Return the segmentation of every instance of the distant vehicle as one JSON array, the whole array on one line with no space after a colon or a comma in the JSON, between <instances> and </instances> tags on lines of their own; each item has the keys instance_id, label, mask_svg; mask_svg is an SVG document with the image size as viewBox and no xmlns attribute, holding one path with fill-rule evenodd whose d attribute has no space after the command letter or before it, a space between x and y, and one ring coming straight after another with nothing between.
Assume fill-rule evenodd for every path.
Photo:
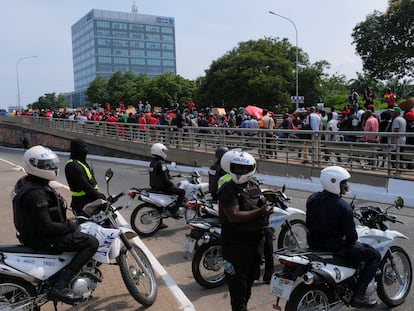
<instances>
[{"instance_id":1,"label":"distant vehicle","mask_svg":"<svg viewBox=\"0 0 414 311\"><path fill-rule=\"evenodd\" d=\"M11 114L7 111L3 109L0 109L0 115L8 115Z\"/></svg>"}]
</instances>

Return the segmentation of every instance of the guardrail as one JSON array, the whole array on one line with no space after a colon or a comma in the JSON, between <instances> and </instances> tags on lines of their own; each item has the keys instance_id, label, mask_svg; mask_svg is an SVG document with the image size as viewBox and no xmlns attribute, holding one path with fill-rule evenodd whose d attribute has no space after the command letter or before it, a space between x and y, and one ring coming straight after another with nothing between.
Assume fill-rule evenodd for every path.
<instances>
[{"instance_id":1,"label":"guardrail","mask_svg":"<svg viewBox=\"0 0 414 311\"><path fill-rule=\"evenodd\" d=\"M414 145L407 145L401 146L392 144L391 140L401 135L413 137L414 133L368 133L373 136L386 137L387 143L377 143L359 142L359 138L367 133L359 131L342 131L338 132L322 131L317 132L309 131L249 129L235 128L201 127L186 127L179 129L174 126L156 126L115 122L117 123L88 121L82 122L56 118L49 120L41 117L9 116L0 116L0 123L9 123L32 129L45 130L49 129L86 135L100 136L106 139L111 139L127 141L138 144L152 144L156 142L162 142L170 148L176 148L182 150L193 150L212 154L218 146L226 146L230 148L241 148L250 152L257 158L266 161L272 161L290 164L310 165L316 167L323 167L334 164L342 165L351 171L356 170L369 170L376 174L381 174L391 178L414 179ZM336 134L339 141L326 140Z\"/></svg>"}]
</instances>

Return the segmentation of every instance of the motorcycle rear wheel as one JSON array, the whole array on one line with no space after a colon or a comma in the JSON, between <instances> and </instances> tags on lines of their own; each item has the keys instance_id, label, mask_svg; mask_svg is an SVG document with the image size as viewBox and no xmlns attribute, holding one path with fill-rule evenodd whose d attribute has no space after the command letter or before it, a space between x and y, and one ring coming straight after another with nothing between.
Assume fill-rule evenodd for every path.
<instances>
[{"instance_id":1,"label":"motorcycle rear wheel","mask_svg":"<svg viewBox=\"0 0 414 311\"><path fill-rule=\"evenodd\" d=\"M34 287L30 284L22 281L12 279L2 278L0 280L0 310L13 310L17 308L25 303L28 303L30 299L36 297L36 291ZM30 310L36 311L40 311L40 306L37 306Z\"/></svg>"},{"instance_id":2,"label":"motorcycle rear wheel","mask_svg":"<svg viewBox=\"0 0 414 311\"><path fill-rule=\"evenodd\" d=\"M289 221L291 227L285 223L280 231L277 242L277 249L286 248L291 249L307 247L307 230L305 222L301 219L294 219ZM300 243L298 245L297 239Z\"/></svg>"},{"instance_id":3,"label":"motorcycle rear wheel","mask_svg":"<svg viewBox=\"0 0 414 311\"><path fill-rule=\"evenodd\" d=\"M325 286L324 285L316 284L307 285L301 282L292 292L289 300L286 304L285 311L291 311L314 310L327 310L334 302L334 297L332 293L332 290Z\"/></svg>"},{"instance_id":4,"label":"motorcycle rear wheel","mask_svg":"<svg viewBox=\"0 0 414 311\"><path fill-rule=\"evenodd\" d=\"M377 292L380 299L389 307L394 307L404 303L410 291L412 280L412 265L409 256L405 250L398 246L391 246L390 250L383 259L380 266L380 273L376 280L378 285ZM399 282L399 278L401 278L401 283ZM391 260L393 260L394 266Z\"/></svg>"},{"instance_id":5,"label":"motorcycle rear wheel","mask_svg":"<svg viewBox=\"0 0 414 311\"><path fill-rule=\"evenodd\" d=\"M136 231L141 237L145 237L152 236L156 232L157 232L162 224L162 218L156 205L145 203L137 206L134 210L131 215L130 220L131 225L134 231Z\"/></svg>"},{"instance_id":6,"label":"motorcycle rear wheel","mask_svg":"<svg viewBox=\"0 0 414 311\"><path fill-rule=\"evenodd\" d=\"M221 243L218 241L211 241L211 242L202 244L197 248L192 260L192 272L195 279L197 283L205 288L209 289L218 287L224 285L225 281L224 267L222 249Z\"/></svg>"},{"instance_id":7,"label":"motorcycle rear wheel","mask_svg":"<svg viewBox=\"0 0 414 311\"><path fill-rule=\"evenodd\" d=\"M123 247L117 259L124 282L129 292L134 299L146 307L151 306L154 302L157 296L157 287L155 275L151 264L148 258L141 248L136 245L132 245L132 251L134 251L144 266L146 271L143 271L133 256L131 251Z\"/></svg>"}]
</instances>

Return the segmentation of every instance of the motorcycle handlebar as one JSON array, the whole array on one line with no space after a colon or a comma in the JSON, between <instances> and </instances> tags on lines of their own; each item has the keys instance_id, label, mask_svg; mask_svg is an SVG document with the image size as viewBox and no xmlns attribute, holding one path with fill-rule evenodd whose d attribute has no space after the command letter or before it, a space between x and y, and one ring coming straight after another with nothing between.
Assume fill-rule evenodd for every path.
<instances>
[{"instance_id":1,"label":"motorcycle handlebar","mask_svg":"<svg viewBox=\"0 0 414 311\"><path fill-rule=\"evenodd\" d=\"M114 196L110 196L108 199L109 202L111 203L115 203L120 197L124 195L124 192L120 192L120 193Z\"/></svg>"}]
</instances>

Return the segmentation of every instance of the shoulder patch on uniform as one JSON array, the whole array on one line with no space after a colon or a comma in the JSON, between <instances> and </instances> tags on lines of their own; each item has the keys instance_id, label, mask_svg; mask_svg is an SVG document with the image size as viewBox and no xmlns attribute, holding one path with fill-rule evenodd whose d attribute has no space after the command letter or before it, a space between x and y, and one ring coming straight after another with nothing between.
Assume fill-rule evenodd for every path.
<instances>
[{"instance_id":1,"label":"shoulder patch on uniform","mask_svg":"<svg viewBox=\"0 0 414 311\"><path fill-rule=\"evenodd\" d=\"M162 171L166 171L167 169L166 165L163 164L162 167Z\"/></svg>"}]
</instances>

